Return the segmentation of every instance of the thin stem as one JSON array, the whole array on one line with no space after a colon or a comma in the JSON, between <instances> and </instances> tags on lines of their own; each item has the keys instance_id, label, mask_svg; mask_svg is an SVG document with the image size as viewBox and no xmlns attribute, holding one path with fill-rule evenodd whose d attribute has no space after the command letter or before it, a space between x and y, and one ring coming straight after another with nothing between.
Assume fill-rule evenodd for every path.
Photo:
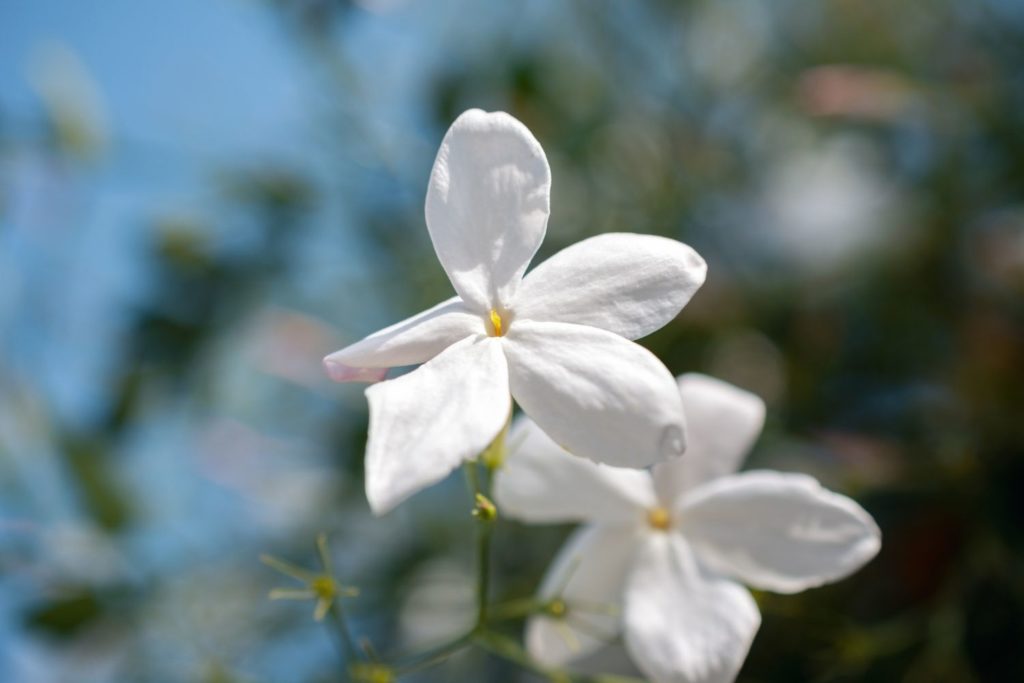
<instances>
[{"instance_id":1,"label":"thin stem","mask_svg":"<svg viewBox=\"0 0 1024 683\"><path fill-rule=\"evenodd\" d=\"M512 600L505 602L492 604L488 611L488 619L489 623L500 621L516 619L527 617L539 613L543 610L543 606L536 598L527 598Z\"/></svg>"},{"instance_id":2,"label":"thin stem","mask_svg":"<svg viewBox=\"0 0 1024 683\"><path fill-rule=\"evenodd\" d=\"M523 649L513 640L496 633L490 632L481 635L475 642L484 650L498 657L509 661L526 670L537 674L549 680L558 681L557 672L545 668L533 661Z\"/></svg>"},{"instance_id":3,"label":"thin stem","mask_svg":"<svg viewBox=\"0 0 1024 683\"><path fill-rule=\"evenodd\" d=\"M358 651L356 647L342 610L336 599L331 604L328 610L328 614L338 634L344 650L345 657L349 666L356 662L360 659Z\"/></svg>"},{"instance_id":4,"label":"thin stem","mask_svg":"<svg viewBox=\"0 0 1024 683\"><path fill-rule=\"evenodd\" d=\"M479 476L477 468L477 463L474 461L468 461L464 468L471 497L475 499L476 494L481 492Z\"/></svg>"},{"instance_id":5,"label":"thin stem","mask_svg":"<svg viewBox=\"0 0 1024 683\"><path fill-rule=\"evenodd\" d=\"M477 615L475 631L481 632L487 623L489 589L490 585L490 551L493 521L478 515L477 520L478 527L477 540ZM466 466L467 480L470 486L474 501L481 495L489 500L489 477L481 478L478 471L479 465L475 462L469 462Z\"/></svg>"},{"instance_id":6,"label":"thin stem","mask_svg":"<svg viewBox=\"0 0 1024 683\"><path fill-rule=\"evenodd\" d=\"M454 639L433 648L425 652L417 654L408 661L394 667L395 673L403 676L435 665L459 651L472 644L475 630L471 630Z\"/></svg>"},{"instance_id":7,"label":"thin stem","mask_svg":"<svg viewBox=\"0 0 1024 683\"><path fill-rule=\"evenodd\" d=\"M478 589L477 593L478 603L477 626L482 629L486 624L488 612L488 602L490 571L491 526L489 522L480 522L480 526L478 546Z\"/></svg>"},{"instance_id":8,"label":"thin stem","mask_svg":"<svg viewBox=\"0 0 1024 683\"><path fill-rule=\"evenodd\" d=\"M319 577L315 572L310 571L286 561L269 555L260 555L260 562L283 574L305 583L310 583Z\"/></svg>"}]
</instances>

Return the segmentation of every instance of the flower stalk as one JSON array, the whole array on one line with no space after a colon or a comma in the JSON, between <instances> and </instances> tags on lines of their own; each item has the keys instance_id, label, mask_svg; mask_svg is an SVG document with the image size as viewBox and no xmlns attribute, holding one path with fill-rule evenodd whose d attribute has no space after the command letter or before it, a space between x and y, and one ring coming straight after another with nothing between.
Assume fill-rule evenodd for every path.
<instances>
[{"instance_id":1,"label":"flower stalk","mask_svg":"<svg viewBox=\"0 0 1024 683\"><path fill-rule=\"evenodd\" d=\"M515 641L492 628L495 623L544 614L551 616L560 600L541 601L534 597L490 604L492 536L500 512L490 496L495 471L502 466L507 448L505 442L508 431L507 424L479 458L464 464L467 483L473 502L471 514L476 524L476 618L471 628L455 638L423 652L414 654L399 662L387 663L377 657L369 641L363 640L361 652L350 630L341 603L341 598L357 596L359 592L356 588L343 585L335 579L326 536L319 534L315 544L321 571L307 570L281 559L265 555L260 558L268 566L304 584L303 588L276 588L270 591L270 599L315 600L314 619L319 622L328 618L338 635L346 665L347 680L357 683L394 683L403 677L439 664L463 649L474 646L556 683L643 683L639 678L577 675L558 668L547 667L535 661L526 650Z\"/></svg>"},{"instance_id":2,"label":"flower stalk","mask_svg":"<svg viewBox=\"0 0 1024 683\"><path fill-rule=\"evenodd\" d=\"M490 560L493 525L497 518L498 512L496 507L489 497L490 476L481 477L478 469L481 465L476 462L467 462L466 467L467 477L475 503L472 513L477 522L477 616L473 631L480 634L486 628L488 612L490 581ZM497 439L503 440L504 432Z\"/></svg>"}]
</instances>

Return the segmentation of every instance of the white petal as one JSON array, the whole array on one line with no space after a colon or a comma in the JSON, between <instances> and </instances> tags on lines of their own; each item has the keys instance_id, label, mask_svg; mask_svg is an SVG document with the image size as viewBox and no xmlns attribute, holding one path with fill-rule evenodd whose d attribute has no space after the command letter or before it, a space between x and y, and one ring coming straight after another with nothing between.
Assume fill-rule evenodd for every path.
<instances>
[{"instance_id":1,"label":"white petal","mask_svg":"<svg viewBox=\"0 0 1024 683\"><path fill-rule=\"evenodd\" d=\"M506 361L496 338L468 338L453 345L413 372L368 388L366 394L371 408L366 458L366 492L374 514L383 514L417 491L441 480L464 460L477 456L494 438L503 426L511 408Z\"/></svg>"},{"instance_id":2,"label":"white petal","mask_svg":"<svg viewBox=\"0 0 1024 683\"><path fill-rule=\"evenodd\" d=\"M625 596L624 636L627 648L638 667L655 683L728 683L734 680L746 656L760 623L759 611L748 591L738 584L709 572L697 562L692 551L679 535L672 533L650 534L642 547L628 581Z\"/></svg>"},{"instance_id":3,"label":"white petal","mask_svg":"<svg viewBox=\"0 0 1024 683\"><path fill-rule=\"evenodd\" d=\"M640 468L678 456L685 449L685 427L680 396L674 380L663 364L648 350L613 333L583 325L515 320L505 338L512 394L525 412L558 443L575 455L616 466Z\"/></svg>"},{"instance_id":4,"label":"white petal","mask_svg":"<svg viewBox=\"0 0 1024 683\"><path fill-rule=\"evenodd\" d=\"M700 374L691 373L680 376L678 383L688 428L686 454L683 458L657 466L652 472L656 489L662 500L669 505L682 493L705 482L737 471L763 428L765 413L765 404L758 396L720 380Z\"/></svg>"},{"instance_id":5,"label":"white petal","mask_svg":"<svg viewBox=\"0 0 1024 683\"><path fill-rule=\"evenodd\" d=\"M378 381L383 378L387 368L426 362L451 345L471 335L486 333L482 316L471 312L458 297L453 297L419 314L381 330L324 358L324 365L329 375L336 381Z\"/></svg>"},{"instance_id":6,"label":"white petal","mask_svg":"<svg viewBox=\"0 0 1024 683\"><path fill-rule=\"evenodd\" d=\"M550 523L594 521L642 524L647 510L658 504L648 472L608 467L570 454L555 443L530 418L522 417L517 420L508 437L509 450L504 466L496 474L495 493L501 514L534 523Z\"/></svg>"},{"instance_id":7,"label":"white petal","mask_svg":"<svg viewBox=\"0 0 1024 683\"><path fill-rule=\"evenodd\" d=\"M681 500L679 511L682 532L691 542L703 562L756 588L784 593L793 593L842 578L857 570L874 556L880 548L880 531L871 516L853 500L824 489L813 477L769 471L752 471L719 479L695 490Z\"/></svg>"},{"instance_id":8,"label":"white petal","mask_svg":"<svg viewBox=\"0 0 1024 683\"><path fill-rule=\"evenodd\" d=\"M329 377L336 382L352 382L373 383L381 381L385 378L388 368L363 368L350 366L334 361L329 361L325 358L324 363L325 369Z\"/></svg>"},{"instance_id":9,"label":"white petal","mask_svg":"<svg viewBox=\"0 0 1024 683\"><path fill-rule=\"evenodd\" d=\"M543 600L562 599L568 608L564 617L535 616L528 620L525 639L528 650L532 657L545 666L558 667L592 652L618 635L621 618L621 598L626 578L632 565L639 535L630 529L592 525L577 530L564 545L542 581L538 596Z\"/></svg>"},{"instance_id":10,"label":"white petal","mask_svg":"<svg viewBox=\"0 0 1024 683\"><path fill-rule=\"evenodd\" d=\"M506 113L468 110L454 122L443 140L434 164L426 199L426 220L437 255L457 291L465 301L485 311L510 302L526 268L543 239L549 214L550 170L541 146L524 125Z\"/></svg>"},{"instance_id":11,"label":"white petal","mask_svg":"<svg viewBox=\"0 0 1024 683\"><path fill-rule=\"evenodd\" d=\"M517 318L543 321L566 322L590 325L614 332L630 339L637 339L659 329L676 316L705 280L706 263L692 248L678 241L658 236L620 233L610 233L589 238L559 252L532 271L523 280L515 304Z\"/></svg>"}]
</instances>

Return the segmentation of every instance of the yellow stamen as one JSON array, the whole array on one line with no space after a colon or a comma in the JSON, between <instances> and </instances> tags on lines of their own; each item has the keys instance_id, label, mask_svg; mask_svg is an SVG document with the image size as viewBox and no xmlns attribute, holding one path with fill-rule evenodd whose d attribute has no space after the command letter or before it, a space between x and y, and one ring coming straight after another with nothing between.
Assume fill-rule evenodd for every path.
<instances>
[{"instance_id":1,"label":"yellow stamen","mask_svg":"<svg viewBox=\"0 0 1024 683\"><path fill-rule=\"evenodd\" d=\"M668 530L671 526L672 521L670 512L666 508L658 506L649 510L647 517L648 524L653 528L657 530L664 531Z\"/></svg>"},{"instance_id":2,"label":"yellow stamen","mask_svg":"<svg viewBox=\"0 0 1024 683\"><path fill-rule=\"evenodd\" d=\"M331 600L336 596L338 591L338 587L334 580L328 576L319 576L310 583L310 588L320 599Z\"/></svg>"},{"instance_id":3,"label":"yellow stamen","mask_svg":"<svg viewBox=\"0 0 1024 683\"><path fill-rule=\"evenodd\" d=\"M567 606L563 600L555 599L545 605L545 611L551 616L557 618L561 618L565 616L567 611Z\"/></svg>"},{"instance_id":4,"label":"yellow stamen","mask_svg":"<svg viewBox=\"0 0 1024 683\"><path fill-rule=\"evenodd\" d=\"M491 308L489 315L493 330L493 336L503 336L504 332L503 327L503 322L500 314L495 310Z\"/></svg>"}]
</instances>

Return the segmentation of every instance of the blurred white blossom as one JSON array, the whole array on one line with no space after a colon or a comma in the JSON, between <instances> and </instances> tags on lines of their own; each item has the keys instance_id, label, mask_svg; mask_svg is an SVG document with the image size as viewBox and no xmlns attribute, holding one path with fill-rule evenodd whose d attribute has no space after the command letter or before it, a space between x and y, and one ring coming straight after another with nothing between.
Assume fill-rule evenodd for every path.
<instances>
[{"instance_id":1,"label":"blurred white blossom","mask_svg":"<svg viewBox=\"0 0 1024 683\"><path fill-rule=\"evenodd\" d=\"M904 242L908 235L900 230L895 214L897 208L895 188L887 181L873 147L864 139L844 135L821 143L813 143L781 156L763 180L759 204L761 240L791 263L810 273L828 272L883 247L890 249Z\"/></svg>"},{"instance_id":2,"label":"blurred white blossom","mask_svg":"<svg viewBox=\"0 0 1024 683\"><path fill-rule=\"evenodd\" d=\"M473 625L476 614L476 600L474 578L464 565L448 558L439 558L426 563L409 580L411 588L403 603L400 617L401 639L411 647L431 646L467 632Z\"/></svg>"}]
</instances>

